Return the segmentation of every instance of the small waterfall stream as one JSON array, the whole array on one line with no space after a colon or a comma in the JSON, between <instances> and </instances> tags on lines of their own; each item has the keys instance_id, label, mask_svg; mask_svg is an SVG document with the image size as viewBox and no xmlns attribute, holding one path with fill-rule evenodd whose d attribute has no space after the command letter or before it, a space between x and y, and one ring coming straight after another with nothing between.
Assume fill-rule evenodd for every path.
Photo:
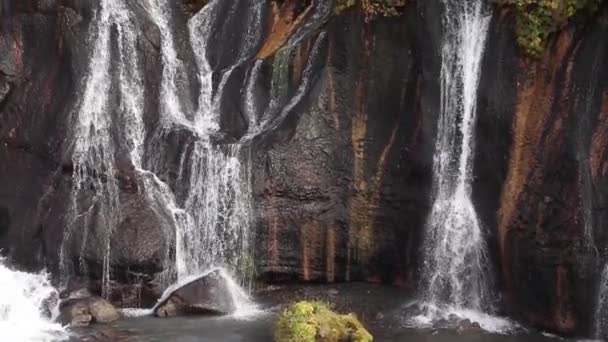
<instances>
[{"instance_id":1,"label":"small waterfall stream","mask_svg":"<svg viewBox=\"0 0 608 342\"><path fill-rule=\"evenodd\" d=\"M486 329L494 329L477 313L490 310L489 262L487 249L480 222L471 198L471 191L476 113L477 93L490 16L484 1L470 0L442 0L444 7L443 22L444 30L441 72L441 103L433 171L433 205L427 224L427 230L424 243L424 260L421 288L426 314L419 319L428 323L442 318L446 318L451 314L477 321Z\"/></svg>"},{"instance_id":2,"label":"small waterfall stream","mask_svg":"<svg viewBox=\"0 0 608 342\"><path fill-rule=\"evenodd\" d=\"M60 252L60 269L62 278L65 282L68 276L74 272L68 256L73 233L81 227L82 241L78 267L87 275L85 256L89 238L95 239L103 248L102 292L104 297L109 297L110 275L110 247L111 237L120 220L120 205L118 185L116 179L116 154L118 149L114 135L115 128L122 127L130 154L136 164L141 162L141 147L143 140L141 76L138 72L135 48L135 26L123 2L104 0L95 15L91 29L91 58L87 77L84 82L84 92L80 101L77 105L72 124L72 162L73 166L71 203L68 214L69 219ZM111 91L111 54L112 50L111 31L113 26L117 28L121 56L119 65L120 81L120 89L123 100L120 107L124 123L114 127L109 102ZM86 194L92 192L89 200L85 199ZM92 232L91 227L103 227Z\"/></svg>"}]
</instances>

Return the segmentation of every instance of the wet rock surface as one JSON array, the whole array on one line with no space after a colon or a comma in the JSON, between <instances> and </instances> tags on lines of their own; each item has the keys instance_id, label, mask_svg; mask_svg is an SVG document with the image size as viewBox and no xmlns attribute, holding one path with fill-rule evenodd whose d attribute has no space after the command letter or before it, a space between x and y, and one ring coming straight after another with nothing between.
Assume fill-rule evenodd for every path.
<instances>
[{"instance_id":1,"label":"wet rock surface","mask_svg":"<svg viewBox=\"0 0 608 342\"><path fill-rule=\"evenodd\" d=\"M229 288L230 286L226 277L221 271L215 270L185 283L172 290L169 290L153 309L154 315L158 317L172 317L182 315L224 315L232 313L237 310Z\"/></svg>"},{"instance_id":2,"label":"wet rock surface","mask_svg":"<svg viewBox=\"0 0 608 342\"><path fill-rule=\"evenodd\" d=\"M290 54L267 56L252 87L254 109L268 114L273 127L252 142L256 264L259 277L269 282L300 281L328 282L362 280L400 284L410 289L415 288L422 237L432 195L431 174L439 104L438 53L441 38L438 0L408 4L402 17L365 22L356 10L340 16L309 16L303 21L295 39L289 39ZM516 316L550 330L571 333L590 332L600 262L605 259L608 240L608 102L607 29L608 7L606 2L586 26L572 25L552 37L545 55L535 62L519 52L512 32L513 18L508 11L495 11L480 85L473 192L475 205L481 217L506 308ZM65 226L82 223L66 222L73 170L70 155L70 117L79 97L88 59L86 45L96 1L10 1L12 12L3 14L0 30L0 248L25 269L47 267L57 275ZM113 302L127 306L149 306L162 292L161 279L172 277L170 249L175 245L168 216L159 215L142 191L143 176L126 163L119 163L118 176L123 218L112 236ZM248 126L247 104L240 91L270 33L260 30L250 41L245 28L252 20L248 1L223 2L215 22L212 61L216 89L221 70L240 60L227 82L220 112L225 141L237 140ZM137 46L145 76L145 125L152 133L158 122L161 35L142 10L134 6L141 29ZM89 279L95 293L101 288L105 226L92 228L85 240L84 230L77 230L69 242L66 256L78 276ZM180 147L189 139L177 129L166 135L167 148L158 175L174 188ZM189 14L176 4L179 58L196 74L184 27ZM272 98L273 71L282 69L284 91L279 98ZM585 227L592 225L598 252L586 246ZM185 107L193 106L197 86L183 91ZM261 20L270 20L270 3L264 0ZM78 199L88 204L94 192L90 191ZM231 45L246 46L248 51L231 51ZM370 317L387 316L385 312L369 312Z\"/></svg>"}]
</instances>

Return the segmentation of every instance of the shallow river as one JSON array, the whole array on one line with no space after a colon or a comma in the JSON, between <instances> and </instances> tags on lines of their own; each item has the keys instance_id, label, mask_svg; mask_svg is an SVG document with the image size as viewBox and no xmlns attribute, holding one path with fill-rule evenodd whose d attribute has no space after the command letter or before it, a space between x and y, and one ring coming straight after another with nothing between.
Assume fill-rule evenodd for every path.
<instances>
[{"instance_id":1,"label":"shallow river","mask_svg":"<svg viewBox=\"0 0 608 342\"><path fill-rule=\"evenodd\" d=\"M254 318L248 319L220 318L176 318L162 319L150 317L142 317L123 320L109 327L85 333L86 337L80 337L74 340L95 341L154 342L216 342L220 341L231 342L267 342L272 341L272 334L274 314L262 314ZM455 332L438 332L409 329L404 329L398 332L384 331L375 331L371 329L376 341L395 342L399 341L418 342L457 342L461 341L482 342L537 342L565 340L536 333L530 333L514 335L495 335L483 333L459 334Z\"/></svg>"},{"instance_id":2,"label":"shallow river","mask_svg":"<svg viewBox=\"0 0 608 342\"><path fill-rule=\"evenodd\" d=\"M330 303L340 312L355 312L364 322L374 337L374 341L398 342L525 342L572 341L520 328L508 334L492 334L481 331L458 332L454 330L444 330L412 328L407 327L408 313L406 304L411 297L403 289L365 284L272 287L256 293L256 301L261 308L258 313L244 318L224 317L193 317L159 318L147 316L127 318L106 326L99 325L77 330L72 341L160 342L272 342L274 322L283 305L296 300L319 300Z\"/></svg>"}]
</instances>

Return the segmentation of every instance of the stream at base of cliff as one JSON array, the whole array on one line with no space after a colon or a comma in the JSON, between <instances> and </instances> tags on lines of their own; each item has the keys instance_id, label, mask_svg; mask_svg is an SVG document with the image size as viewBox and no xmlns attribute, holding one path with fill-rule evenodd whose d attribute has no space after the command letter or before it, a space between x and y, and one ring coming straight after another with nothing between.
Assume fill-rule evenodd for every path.
<instances>
[{"instance_id":1,"label":"stream at base of cliff","mask_svg":"<svg viewBox=\"0 0 608 342\"><path fill-rule=\"evenodd\" d=\"M413 328L407 323L410 318L406 306L413 296L400 288L388 286L359 283L302 286L298 285L270 286L256 291L255 297L260 306L259 313L244 317L210 317L192 316L169 318L160 318L149 316L132 317L121 320L109 325L96 325L86 328L80 328L73 331L72 341L160 342L187 342L191 341L206 342L222 341L227 342L245 341L250 342L265 342L273 340L273 331L277 316L287 303L300 300L317 300L329 303L339 312L354 312L366 325L374 337L374 341L443 342L475 341L494 342L535 342L569 340L540 332L519 328L508 334L492 334L479 329L464 330L460 329Z\"/></svg>"}]
</instances>

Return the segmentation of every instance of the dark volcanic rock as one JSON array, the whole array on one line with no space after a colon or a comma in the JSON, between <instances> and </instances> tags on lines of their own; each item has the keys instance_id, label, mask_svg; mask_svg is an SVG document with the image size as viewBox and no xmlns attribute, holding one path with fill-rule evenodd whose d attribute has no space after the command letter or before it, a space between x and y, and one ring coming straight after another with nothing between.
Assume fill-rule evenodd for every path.
<instances>
[{"instance_id":1,"label":"dark volcanic rock","mask_svg":"<svg viewBox=\"0 0 608 342\"><path fill-rule=\"evenodd\" d=\"M432 196L431 179L440 96L439 84L441 36L440 1L408 2L401 17L365 21L357 10L330 17L326 1L315 1L308 12L288 0L273 11L270 1L219 1L209 24L213 33L208 52L215 92L228 71L217 106L221 130L214 142L221 144L237 141L254 123L265 122L251 144L254 211L251 230L255 235L256 272L263 279L272 282L291 280L318 282L365 280L415 287L423 235ZM496 290L502 292L506 308L524 320L555 331L581 334L591 329L599 265L608 258L608 11L606 1L596 16L583 23L572 24L552 36L547 50L540 60L531 60L519 52L513 33L513 18L508 10L495 10L485 55L478 102L473 195L496 270ZM72 198L72 125L89 62L91 24L98 0L10 0L10 11L3 11L0 23L0 249L27 270L47 266L57 277L65 227L76 227L67 242L64 256L74 276L97 292L102 284L106 235L110 235L111 300L129 306L150 304L174 273L174 216L157 200L163 194L144 191L156 179L130 165L125 147L117 141L116 174L121 210L115 229L93 224L86 231L84 215L70 222L72 199L85 207L97 194L90 183L77 198ZM128 2L138 28L136 47L143 76L147 161L159 178L170 186L182 206L184 189L178 173L181 157L189 150L196 135L182 126L159 132L162 35L142 6ZM182 107L193 113L200 88L186 25L190 14L177 2L172 2L177 55L185 70L176 81ZM212 277L191 284L164 302L165 315L186 310L231 312L221 281ZM121 132L117 71L112 71L108 116L113 118L112 131ZM118 31L113 29L111 36L112 59L117 62ZM77 322L88 321L75 305ZM593 228L592 240L584 235L588 227ZM209 289L221 294L217 304Z\"/></svg>"},{"instance_id":2,"label":"dark volcanic rock","mask_svg":"<svg viewBox=\"0 0 608 342\"><path fill-rule=\"evenodd\" d=\"M497 114L496 122L503 126L507 123L507 116L511 117L511 143L506 161L494 160L501 173L507 170L499 198L484 196L499 204L496 214L497 251L500 255L501 285L505 291L508 306L519 316L544 328L563 332L584 334L592 329L599 273L597 247L601 250L606 244L607 231L606 182L608 175L606 145L608 134L606 123L608 84L608 7L606 3L597 18L586 27L573 25L554 37L542 59L534 62L512 52L509 17L502 13L497 16L495 32L490 41L505 42L489 53L486 69L498 72L500 65L511 66L508 72L501 71L496 75L503 85L501 89L496 89L496 78L488 78L486 86L497 90L483 96L484 107ZM595 236L585 236L588 229L593 230ZM496 134L494 140L505 140Z\"/></svg>"},{"instance_id":3,"label":"dark volcanic rock","mask_svg":"<svg viewBox=\"0 0 608 342\"><path fill-rule=\"evenodd\" d=\"M235 311L236 307L230 289L229 280L223 272L218 269L187 282L184 285L178 284L175 289L168 289L153 310L156 317L170 317L179 315L194 314L217 314L222 315L229 314Z\"/></svg>"}]
</instances>

